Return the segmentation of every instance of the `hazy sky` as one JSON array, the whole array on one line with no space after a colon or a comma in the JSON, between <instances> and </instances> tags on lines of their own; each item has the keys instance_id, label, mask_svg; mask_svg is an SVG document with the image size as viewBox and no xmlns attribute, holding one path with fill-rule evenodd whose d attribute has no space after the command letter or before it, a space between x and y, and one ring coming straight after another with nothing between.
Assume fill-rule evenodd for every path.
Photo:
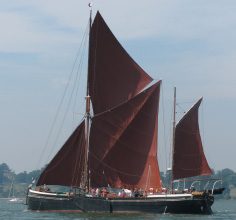
<instances>
[{"instance_id":1,"label":"hazy sky","mask_svg":"<svg viewBox=\"0 0 236 220\"><path fill-rule=\"evenodd\" d=\"M124 0L93 0L93 15L98 9L113 32L134 59L155 79L163 79L160 107L159 128L159 156L161 169L166 169L169 158L169 148L171 124L171 116L173 87L177 86L178 117L203 95L204 101L200 111L200 121L205 153L211 167L217 170L228 167L236 171L236 137L235 133L236 91L236 0L148 0L144 1ZM51 158L79 121L84 110L84 88L86 76L86 66L81 70L82 74L78 79L79 84L78 99L76 110L69 111L64 128L55 142L56 132L47 143L47 138L60 101L68 81L69 76L84 33L88 22L89 9L87 0L42 0L38 1L26 0L0 0L0 25L1 29L0 42L0 143L0 163L5 162L16 172L39 168Z\"/></svg>"}]
</instances>

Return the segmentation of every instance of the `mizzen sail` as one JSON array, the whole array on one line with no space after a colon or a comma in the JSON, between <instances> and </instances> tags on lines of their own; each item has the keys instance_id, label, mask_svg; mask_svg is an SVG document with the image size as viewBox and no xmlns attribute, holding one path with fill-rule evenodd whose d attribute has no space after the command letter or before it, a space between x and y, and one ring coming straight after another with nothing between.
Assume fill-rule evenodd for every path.
<instances>
[{"instance_id":1,"label":"mizzen sail","mask_svg":"<svg viewBox=\"0 0 236 220\"><path fill-rule=\"evenodd\" d=\"M212 172L209 166L204 153L201 139L198 121L198 110L202 100L202 97L184 116L179 122L176 126L175 133L175 144L173 150L173 179L179 179L189 177L204 175L210 175Z\"/></svg>"}]
</instances>

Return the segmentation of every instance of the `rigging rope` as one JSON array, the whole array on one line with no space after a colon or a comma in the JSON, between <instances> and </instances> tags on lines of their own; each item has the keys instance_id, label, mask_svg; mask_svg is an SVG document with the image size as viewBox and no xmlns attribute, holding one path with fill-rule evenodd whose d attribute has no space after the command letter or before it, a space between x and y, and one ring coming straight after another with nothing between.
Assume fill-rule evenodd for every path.
<instances>
[{"instance_id":1,"label":"rigging rope","mask_svg":"<svg viewBox=\"0 0 236 220\"><path fill-rule=\"evenodd\" d=\"M62 129L64 125L66 117L69 111L70 106L72 101L73 95L75 91L77 80L77 79L81 77L79 76L78 78L78 73L79 71L76 72L76 73L74 82L72 90L67 104L66 110L58 131L53 145L51 146L56 147L57 143L57 142L62 131ZM80 60L79 66L78 69L80 69L82 61ZM48 157L48 159L51 154L52 154L52 149ZM86 50L84 50L85 46L83 49L82 53L83 52ZM83 55L82 57L84 57Z\"/></svg>"},{"instance_id":2,"label":"rigging rope","mask_svg":"<svg viewBox=\"0 0 236 220\"><path fill-rule=\"evenodd\" d=\"M42 159L45 153L47 148L48 148L49 142L55 129L55 126L57 122L58 118L62 108L62 106L65 100L66 95L68 91L70 83L67 83L65 88L61 99L57 108L55 116L52 123L43 149L41 153L38 161L36 165L36 169L39 168L41 163L42 163ZM68 79L69 79L68 82L71 82L75 68L80 56L82 47L85 43L88 31L88 25L87 25L80 45L74 61L72 69L70 72ZM53 150L51 147L51 150L50 155L49 153L46 161L48 161ZM56 140L52 146L53 147L55 147ZM63 123L60 124L64 124L64 120L63 118ZM78 76L78 72L77 70L77 74ZM59 135L58 133L57 138ZM72 92L74 90L73 88ZM67 114L66 112L65 114ZM83 59L83 56L82 57ZM81 64L81 61L80 62ZM65 116L64 117L65 119Z\"/></svg>"}]
</instances>

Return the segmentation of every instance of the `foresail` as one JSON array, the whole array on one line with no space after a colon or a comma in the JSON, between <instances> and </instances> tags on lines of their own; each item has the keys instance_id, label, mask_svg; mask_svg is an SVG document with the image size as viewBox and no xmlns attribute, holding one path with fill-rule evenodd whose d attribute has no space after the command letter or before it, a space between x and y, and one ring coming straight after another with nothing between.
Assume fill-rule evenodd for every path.
<instances>
[{"instance_id":1,"label":"foresail","mask_svg":"<svg viewBox=\"0 0 236 220\"><path fill-rule=\"evenodd\" d=\"M94 20L90 33L89 66L89 93L91 97L93 108L95 114L100 113L112 108L133 97L137 94L147 85L153 80L128 54L117 40L103 19L99 12L98 12Z\"/></svg>"},{"instance_id":2,"label":"foresail","mask_svg":"<svg viewBox=\"0 0 236 220\"><path fill-rule=\"evenodd\" d=\"M159 191L161 187L159 169L157 159L157 141L158 119L158 112L160 85L160 82L158 82L123 104L113 109L96 116L92 120L90 138L89 165L91 182L91 187L105 186L135 188L147 189L152 188Z\"/></svg>"},{"instance_id":3,"label":"foresail","mask_svg":"<svg viewBox=\"0 0 236 220\"><path fill-rule=\"evenodd\" d=\"M52 185L77 186L80 186L80 184L83 168L85 153L85 134L84 136L85 128L85 122L83 121L75 130L59 151L47 166L40 176L37 182L37 186L45 184Z\"/></svg>"},{"instance_id":4,"label":"foresail","mask_svg":"<svg viewBox=\"0 0 236 220\"><path fill-rule=\"evenodd\" d=\"M175 145L173 149L173 179L178 179L196 176L206 175L210 175L212 172L209 166L204 153L201 139L198 121L198 110L202 100L201 98L184 116L179 122L176 126L175 133Z\"/></svg>"}]
</instances>

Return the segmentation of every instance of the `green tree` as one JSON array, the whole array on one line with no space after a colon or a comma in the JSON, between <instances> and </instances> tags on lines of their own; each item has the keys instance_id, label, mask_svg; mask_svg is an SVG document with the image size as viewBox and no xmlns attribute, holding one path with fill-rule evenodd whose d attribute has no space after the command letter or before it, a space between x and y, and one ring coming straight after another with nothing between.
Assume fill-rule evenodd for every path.
<instances>
[{"instance_id":1,"label":"green tree","mask_svg":"<svg viewBox=\"0 0 236 220\"><path fill-rule=\"evenodd\" d=\"M16 175L15 182L18 183L27 183L27 172L25 171L23 172L22 172Z\"/></svg>"},{"instance_id":2,"label":"green tree","mask_svg":"<svg viewBox=\"0 0 236 220\"><path fill-rule=\"evenodd\" d=\"M12 173L10 169L6 163L2 163L1 165L0 163L0 185L1 185L11 182L13 173Z\"/></svg>"}]
</instances>

